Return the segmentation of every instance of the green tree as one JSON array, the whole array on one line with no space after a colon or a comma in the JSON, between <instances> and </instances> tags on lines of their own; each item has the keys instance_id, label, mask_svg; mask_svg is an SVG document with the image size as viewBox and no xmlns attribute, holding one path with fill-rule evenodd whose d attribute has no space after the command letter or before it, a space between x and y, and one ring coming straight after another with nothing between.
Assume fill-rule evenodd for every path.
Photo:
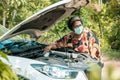
<instances>
[{"instance_id":1,"label":"green tree","mask_svg":"<svg viewBox=\"0 0 120 80\"><path fill-rule=\"evenodd\" d=\"M0 12L3 12L1 13L0 13L1 17L0 15L0 24L1 24L6 27L9 28L11 28L20 22L36 12L42 9L51 4L52 3L48 0L34 0L36 1L28 0L0 0L0 6L1 4L0 8Z\"/></svg>"}]
</instances>

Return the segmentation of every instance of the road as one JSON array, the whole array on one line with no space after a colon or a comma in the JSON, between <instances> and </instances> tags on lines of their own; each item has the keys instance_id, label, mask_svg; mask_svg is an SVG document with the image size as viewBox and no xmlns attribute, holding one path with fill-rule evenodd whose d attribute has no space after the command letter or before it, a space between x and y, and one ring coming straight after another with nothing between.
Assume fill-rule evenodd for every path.
<instances>
[{"instance_id":1,"label":"road","mask_svg":"<svg viewBox=\"0 0 120 80\"><path fill-rule=\"evenodd\" d=\"M103 66L102 72L103 80L120 80L120 61L116 60L111 60L106 58L102 58L102 62L104 63L104 68Z\"/></svg>"}]
</instances>

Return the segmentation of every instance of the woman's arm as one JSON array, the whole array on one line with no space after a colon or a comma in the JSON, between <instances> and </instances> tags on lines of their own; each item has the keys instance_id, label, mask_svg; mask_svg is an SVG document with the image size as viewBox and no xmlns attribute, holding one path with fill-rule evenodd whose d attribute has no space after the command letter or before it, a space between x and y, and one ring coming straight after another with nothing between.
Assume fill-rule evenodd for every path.
<instances>
[{"instance_id":1,"label":"woman's arm","mask_svg":"<svg viewBox=\"0 0 120 80\"><path fill-rule=\"evenodd\" d=\"M89 49L91 57L94 58L99 59L100 57L100 46L99 41L95 34L92 32L90 32L89 46Z\"/></svg>"},{"instance_id":2,"label":"woman's arm","mask_svg":"<svg viewBox=\"0 0 120 80\"><path fill-rule=\"evenodd\" d=\"M48 51L52 49L60 48L65 47L72 47L73 46L72 43L67 43L67 42L69 38L69 34L64 36L63 37L54 43L49 45L43 49L45 50L43 51Z\"/></svg>"}]
</instances>

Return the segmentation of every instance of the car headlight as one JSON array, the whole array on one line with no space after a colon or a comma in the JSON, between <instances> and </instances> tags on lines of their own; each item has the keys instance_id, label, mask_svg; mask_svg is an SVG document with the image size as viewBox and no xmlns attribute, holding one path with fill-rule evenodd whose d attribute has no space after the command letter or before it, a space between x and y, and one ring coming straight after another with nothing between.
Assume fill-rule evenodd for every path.
<instances>
[{"instance_id":1,"label":"car headlight","mask_svg":"<svg viewBox=\"0 0 120 80\"><path fill-rule=\"evenodd\" d=\"M74 68L69 68L65 66L60 66L56 65L58 66L53 65L43 64L31 64L32 67L38 71L50 77L60 79L67 79L65 78L71 79L76 78L77 74L78 74L78 70L72 69Z\"/></svg>"}]
</instances>

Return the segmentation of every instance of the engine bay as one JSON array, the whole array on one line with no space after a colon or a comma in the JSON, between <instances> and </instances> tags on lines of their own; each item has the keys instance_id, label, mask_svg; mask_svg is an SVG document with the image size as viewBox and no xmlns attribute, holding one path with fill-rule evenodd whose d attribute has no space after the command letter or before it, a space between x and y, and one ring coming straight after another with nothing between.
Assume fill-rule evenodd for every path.
<instances>
[{"instance_id":1,"label":"engine bay","mask_svg":"<svg viewBox=\"0 0 120 80\"><path fill-rule=\"evenodd\" d=\"M76 52L73 50L69 48L60 48L52 50L49 50L51 51L45 53L44 50L45 46L48 46L45 44L41 44L37 42L33 41L23 41L19 42L13 42L5 44L3 46L1 49L3 52L9 55L23 57L33 59L40 61L47 62L45 63L51 64L60 65L72 67L79 68L85 68L85 69L89 67L87 65L91 63L92 61L92 63L96 63L100 64L101 63L97 60L92 58L86 53L80 53Z\"/></svg>"}]
</instances>

